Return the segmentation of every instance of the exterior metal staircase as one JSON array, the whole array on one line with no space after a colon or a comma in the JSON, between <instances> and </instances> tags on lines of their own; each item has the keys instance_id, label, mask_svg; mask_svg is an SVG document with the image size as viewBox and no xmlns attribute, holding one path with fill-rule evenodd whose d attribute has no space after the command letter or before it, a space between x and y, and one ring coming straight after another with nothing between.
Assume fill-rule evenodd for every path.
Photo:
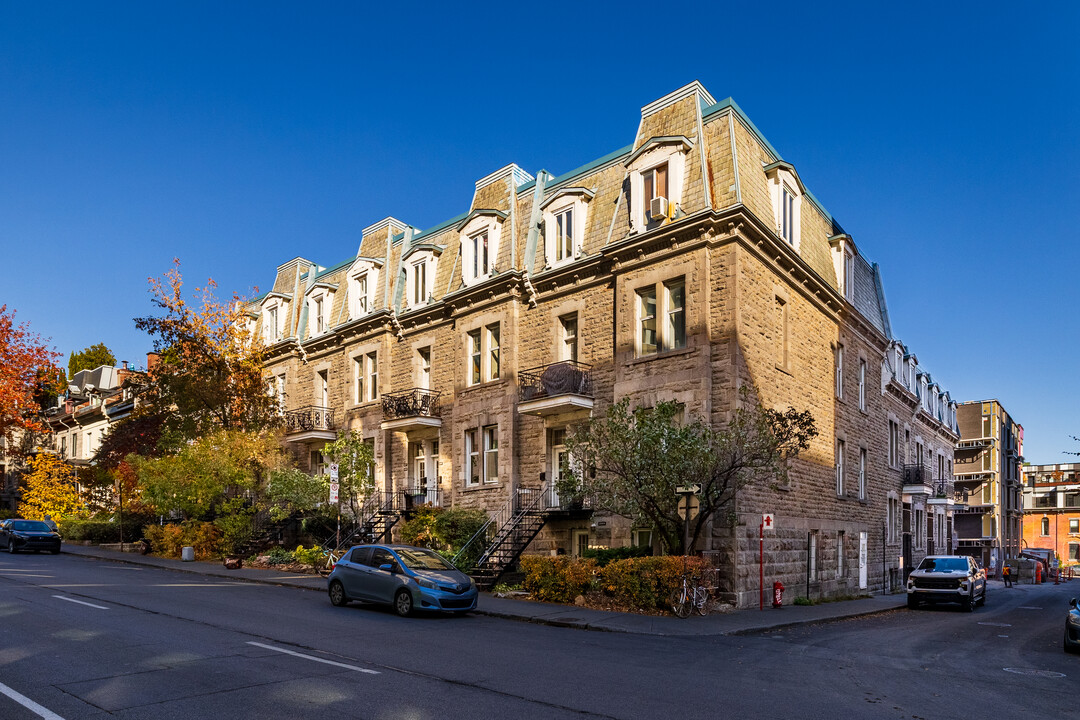
<instances>
[{"instance_id":1,"label":"exterior metal staircase","mask_svg":"<svg viewBox=\"0 0 1080 720\"><path fill-rule=\"evenodd\" d=\"M487 590L494 586L507 569L513 565L546 523L550 500L554 495L551 486L546 485L541 489L518 489L500 509L491 515L489 520L461 549L452 560L454 565L471 576L481 590Z\"/></svg>"},{"instance_id":2,"label":"exterior metal staircase","mask_svg":"<svg viewBox=\"0 0 1080 720\"><path fill-rule=\"evenodd\" d=\"M337 532L321 544L324 550L332 551L336 554L356 544L366 543L389 542L391 530L401 518L401 510L397 501L397 495L391 491L383 492L375 491L368 495L362 503L360 515L354 522L342 527L339 540Z\"/></svg>"}]
</instances>

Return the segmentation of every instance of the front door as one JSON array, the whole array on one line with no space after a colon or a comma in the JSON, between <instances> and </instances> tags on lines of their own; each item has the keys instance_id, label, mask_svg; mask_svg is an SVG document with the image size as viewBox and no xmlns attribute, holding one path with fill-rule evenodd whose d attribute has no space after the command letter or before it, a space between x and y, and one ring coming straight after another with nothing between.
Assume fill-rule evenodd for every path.
<instances>
[{"instance_id":1,"label":"front door","mask_svg":"<svg viewBox=\"0 0 1080 720\"><path fill-rule=\"evenodd\" d=\"M572 555L576 557L581 557L588 550L589 544L589 530L574 530L572 533Z\"/></svg>"},{"instance_id":2,"label":"front door","mask_svg":"<svg viewBox=\"0 0 1080 720\"><path fill-rule=\"evenodd\" d=\"M548 497L548 507L560 507L561 503L557 489L558 483L565 475L569 467L569 455L566 449L565 445L560 444L552 447L551 454L552 480L551 491Z\"/></svg>"}]
</instances>

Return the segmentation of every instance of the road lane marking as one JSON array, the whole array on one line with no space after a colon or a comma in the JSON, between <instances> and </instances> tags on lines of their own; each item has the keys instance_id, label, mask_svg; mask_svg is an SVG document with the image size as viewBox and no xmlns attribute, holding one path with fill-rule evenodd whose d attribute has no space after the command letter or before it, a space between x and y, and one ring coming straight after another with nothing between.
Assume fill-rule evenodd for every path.
<instances>
[{"instance_id":1,"label":"road lane marking","mask_svg":"<svg viewBox=\"0 0 1080 720\"><path fill-rule=\"evenodd\" d=\"M45 720L64 720L62 717L17 692L4 684L0 683L0 692L36 714Z\"/></svg>"},{"instance_id":2,"label":"road lane marking","mask_svg":"<svg viewBox=\"0 0 1080 720\"><path fill-rule=\"evenodd\" d=\"M70 598L60 595L53 595L54 598L60 599L66 601L83 605L98 609L105 610L109 609L108 607L102 606L87 602Z\"/></svg>"},{"instance_id":3,"label":"road lane marking","mask_svg":"<svg viewBox=\"0 0 1080 720\"><path fill-rule=\"evenodd\" d=\"M290 650L248 640L247 644L278 652L313 661L343 668L369 674L381 674L378 671L338 662L317 657L300 653Z\"/></svg>"}]
</instances>

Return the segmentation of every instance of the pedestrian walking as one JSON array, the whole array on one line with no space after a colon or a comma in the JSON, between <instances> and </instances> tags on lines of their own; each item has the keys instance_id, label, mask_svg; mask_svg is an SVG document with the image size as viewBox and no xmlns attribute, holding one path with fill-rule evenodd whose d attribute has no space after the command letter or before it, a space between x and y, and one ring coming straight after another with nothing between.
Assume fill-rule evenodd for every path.
<instances>
[{"instance_id":1,"label":"pedestrian walking","mask_svg":"<svg viewBox=\"0 0 1080 720\"><path fill-rule=\"evenodd\" d=\"M1007 564L1005 564L1002 570L1002 574L1006 589L1012 586L1011 567Z\"/></svg>"}]
</instances>

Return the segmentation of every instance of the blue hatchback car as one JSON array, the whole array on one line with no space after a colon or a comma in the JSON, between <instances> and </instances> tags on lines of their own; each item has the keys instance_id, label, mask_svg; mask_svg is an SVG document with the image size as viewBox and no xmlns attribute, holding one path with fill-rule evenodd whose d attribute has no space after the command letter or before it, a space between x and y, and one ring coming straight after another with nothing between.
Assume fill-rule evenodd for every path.
<instances>
[{"instance_id":1,"label":"blue hatchback car","mask_svg":"<svg viewBox=\"0 0 1080 720\"><path fill-rule=\"evenodd\" d=\"M401 616L408 616L415 610L425 610L453 613L463 613L475 609L478 596L476 585L471 578L458 570L444 558L431 550L405 545L364 545L353 547L337 563L328 578L328 592L332 605L343 606L352 600L389 605Z\"/></svg>"}]
</instances>

